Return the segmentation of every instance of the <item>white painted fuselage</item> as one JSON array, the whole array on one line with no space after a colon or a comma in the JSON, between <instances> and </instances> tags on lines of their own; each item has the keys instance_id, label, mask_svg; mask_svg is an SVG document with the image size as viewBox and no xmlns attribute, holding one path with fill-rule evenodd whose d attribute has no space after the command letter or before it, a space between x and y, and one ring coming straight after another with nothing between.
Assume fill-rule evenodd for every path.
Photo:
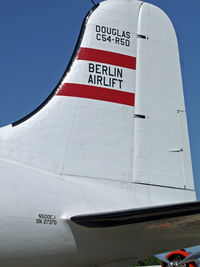
<instances>
[{"instance_id":1,"label":"white painted fuselage","mask_svg":"<svg viewBox=\"0 0 200 267\"><path fill-rule=\"evenodd\" d=\"M135 184L129 181L116 181L74 176L60 176L44 171L29 167L6 160L2 160L0 164L2 175L0 181L0 190L1 200L0 204L1 216L0 266L27 266L53 266L57 267L64 266L94 266L90 262L90 255L81 255L77 249L73 234L67 222L73 215L80 214L90 214L101 212L134 208L145 206L154 206L158 201L162 204L160 198L160 188L155 186L148 186ZM163 204L176 202L178 197L192 201L193 197L190 191L174 189L164 188L162 192L162 198ZM133 246L134 256L137 259L150 254L149 250L141 251L133 241ZM102 263L105 261L102 256ZM95 251L90 254L95 255ZM102 255L99 253L98 258Z\"/></svg>"}]
</instances>

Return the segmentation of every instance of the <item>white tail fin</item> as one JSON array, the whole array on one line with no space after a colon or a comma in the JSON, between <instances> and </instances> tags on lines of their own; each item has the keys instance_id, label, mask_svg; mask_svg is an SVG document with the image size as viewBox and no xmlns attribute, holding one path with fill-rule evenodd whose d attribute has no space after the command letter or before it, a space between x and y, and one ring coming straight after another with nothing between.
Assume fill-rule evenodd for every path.
<instances>
[{"instance_id":1,"label":"white tail fin","mask_svg":"<svg viewBox=\"0 0 200 267\"><path fill-rule=\"evenodd\" d=\"M194 190L186 121L177 43L175 33L170 21L161 10L150 5L136 0L109 0L102 3L88 14L85 21L73 59L59 86L56 91L56 95L39 111L30 118L20 123L15 123L9 127L2 128L0 132L0 155L32 166L59 174L93 177L103 179L123 180L138 183L178 188L191 190L192 195Z\"/></svg>"}]
</instances>

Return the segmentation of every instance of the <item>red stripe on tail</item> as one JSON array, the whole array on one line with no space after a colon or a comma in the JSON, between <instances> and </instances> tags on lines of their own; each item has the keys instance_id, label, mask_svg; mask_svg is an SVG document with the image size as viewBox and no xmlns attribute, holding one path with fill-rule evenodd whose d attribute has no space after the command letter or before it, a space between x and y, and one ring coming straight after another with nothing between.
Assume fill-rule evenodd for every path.
<instances>
[{"instance_id":1,"label":"red stripe on tail","mask_svg":"<svg viewBox=\"0 0 200 267\"><path fill-rule=\"evenodd\" d=\"M77 59L80 60L92 61L102 63L114 65L131 69L136 69L136 58L134 57L116 53L112 52L95 49L89 48L85 48L81 47L78 53Z\"/></svg>"},{"instance_id":2,"label":"red stripe on tail","mask_svg":"<svg viewBox=\"0 0 200 267\"><path fill-rule=\"evenodd\" d=\"M68 96L86 98L98 100L111 102L121 104L132 106L134 106L135 100L135 94L133 93L116 90L99 87L86 85L69 83L65 83L58 92L57 95L64 96Z\"/></svg>"}]
</instances>

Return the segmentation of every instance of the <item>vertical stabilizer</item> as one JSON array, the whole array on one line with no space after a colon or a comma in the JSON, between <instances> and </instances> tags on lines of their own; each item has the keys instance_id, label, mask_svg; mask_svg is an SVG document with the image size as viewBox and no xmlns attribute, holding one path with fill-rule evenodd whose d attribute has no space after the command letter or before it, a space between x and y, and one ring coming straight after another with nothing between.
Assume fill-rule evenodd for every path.
<instances>
[{"instance_id":1,"label":"vertical stabilizer","mask_svg":"<svg viewBox=\"0 0 200 267\"><path fill-rule=\"evenodd\" d=\"M0 132L0 155L13 159L32 166L59 174L123 181L131 181L133 148L133 133L136 75L137 34L139 10L142 2L134 0L130 1L118 0L108 0L100 3L86 18L71 65L59 86L55 96L39 111L29 119L19 124L13 124L14 127L3 127Z\"/></svg>"},{"instance_id":2,"label":"vertical stabilizer","mask_svg":"<svg viewBox=\"0 0 200 267\"><path fill-rule=\"evenodd\" d=\"M152 5L135 0L108 0L102 2L91 11L86 18L72 60L57 89L46 105L27 120L4 127L0 131L0 157L10 159L40 169L61 175L73 175L74 179L87 177L97 181L110 181L125 182L130 185L130 194L138 205L146 198L148 203L160 203L163 193L175 192L173 199L167 196L164 200L174 201L178 202L195 199L188 133L184 101L178 48L176 36L172 23L163 11ZM148 199L157 199L154 202Z\"/></svg>"}]
</instances>

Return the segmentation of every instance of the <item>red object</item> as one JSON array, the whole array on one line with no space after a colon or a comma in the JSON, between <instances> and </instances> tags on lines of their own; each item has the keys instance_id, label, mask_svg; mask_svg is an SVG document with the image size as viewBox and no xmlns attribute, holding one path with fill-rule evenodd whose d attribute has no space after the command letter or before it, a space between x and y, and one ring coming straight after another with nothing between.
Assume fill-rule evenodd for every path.
<instances>
[{"instance_id":1,"label":"red object","mask_svg":"<svg viewBox=\"0 0 200 267\"><path fill-rule=\"evenodd\" d=\"M64 96L68 96L86 98L98 100L111 102L121 104L132 106L134 106L135 102L135 94L133 93L116 90L99 87L87 85L70 83L65 83L58 92L57 95Z\"/></svg>"},{"instance_id":2,"label":"red object","mask_svg":"<svg viewBox=\"0 0 200 267\"><path fill-rule=\"evenodd\" d=\"M191 254L189 254L189 253L183 250L175 250L177 251L173 251L166 256L166 257L169 261L173 261L173 259L174 259L179 255L182 260ZM192 263L188 263L187 266L190 267L196 267L196 266L195 262L190 262ZM162 265L162 267L166 267L166 263L163 262Z\"/></svg>"},{"instance_id":3,"label":"red object","mask_svg":"<svg viewBox=\"0 0 200 267\"><path fill-rule=\"evenodd\" d=\"M101 50L89 48L80 47L77 58L79 60L84 60L89 61L102 63L114 65L131 69L136 69L136 58L134 57L129 56L117 53Z\"/></svg>"}]
</instances>

